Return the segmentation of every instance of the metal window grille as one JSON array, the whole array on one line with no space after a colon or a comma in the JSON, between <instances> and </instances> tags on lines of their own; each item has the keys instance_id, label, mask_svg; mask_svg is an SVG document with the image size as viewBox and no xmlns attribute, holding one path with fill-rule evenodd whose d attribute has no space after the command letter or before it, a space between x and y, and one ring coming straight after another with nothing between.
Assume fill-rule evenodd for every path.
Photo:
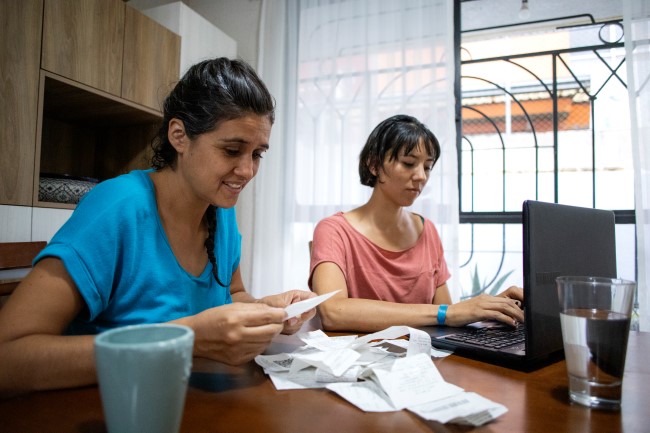
<instances>
[{"instance_id":1,"label":"metal window grille","mask_svg":"<svg viewBox=\"0 0 650 433\"><path fill-rule=\"evenodd\" d=\"M627 97L623 27L619 21L589 23L571 28L561 27L521 40L532 41L527 52L514 42L512 54L482 55L480 44L465 44L457 30L458 73L456 90L457 98L459 178L463 296L467 297L482 293L495 293L503 289L503 285L521 275L521 202L530 199L615 210L618 242L622 255L618 263L635 257L633 194L629 130L626 124ZM544 49L558 33L564 34L566 47ZM636 274L635 264L625 272Z\"/></svg>"}]
</instances>

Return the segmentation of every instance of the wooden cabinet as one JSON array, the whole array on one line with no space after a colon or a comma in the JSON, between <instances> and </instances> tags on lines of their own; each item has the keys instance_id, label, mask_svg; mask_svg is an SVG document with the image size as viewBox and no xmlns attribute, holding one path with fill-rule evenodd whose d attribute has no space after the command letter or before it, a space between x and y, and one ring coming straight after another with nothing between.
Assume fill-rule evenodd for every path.
<instances>
[{"instance_id":1,"label":"wooden cabinet","mask_svg":"<svg viewBox=\"0 0 650 433\"><path fill-rule=\"evenodd\" d=\"M123 47L124 43L125 11L126 7L121 0L45 0L43 16L43 28L42 69L46 70L117 96L121 96Z\"/></svg>"},{"instance_id":2,"label":"wooden cabinet","mask_svg":"<svg viewBox=\"0 0 650 433\"><path fill-rule=\"evenodd\" d=\"M178 79L179 75L179 69L181 38L150 18L130 7L126 7L126 27L125 32L122 89L122 97L140 104L159 110L164 99Z\"/></svg>"},{"instance_id":3,"label":"wooden cabinet","mask_svg":"<svg viewBox=\"0 0 650 433\"><path fill-rule=\"evenodd\" d=\"M137 11L121 0L27 0L23 1L0 1L0 20L4 26L5 36L0 43L0 86L3 108L0 112L0 171L0 204L65 208L74 208L75 205L39 200L39 184L43 173L103 180L134 169L147 167L150 142L161 119L160 103L178 77L180 53L180 37Z\"/></svg>"},{"instance_id":4,"label":"wooden cabinet","mask_svg":"<svg viewBox=\"0 0 650 433\"><path fill-rule=\"evenodd\" d=\"M15 205L31 204L33 188L33 180L36 127L37 123L38 83L40 60L43 0L25 0L23 1L0 1L0 21L3 27L3 36L0 40L0 133L0 203Z\"/></svg>"},{"instance_id":5,"label":"wooden cabinet","mask_svg":"<svg viewBox=\"0 0 650 433\"><path fill-rule=\"evenodd\" d=\"M178 79L178 67L180 59L180 37L120 0L45 0L43 32L42 69L151 108L160 111L160 102L168 92L170 85Z\"/></svg>"}]
</instances>

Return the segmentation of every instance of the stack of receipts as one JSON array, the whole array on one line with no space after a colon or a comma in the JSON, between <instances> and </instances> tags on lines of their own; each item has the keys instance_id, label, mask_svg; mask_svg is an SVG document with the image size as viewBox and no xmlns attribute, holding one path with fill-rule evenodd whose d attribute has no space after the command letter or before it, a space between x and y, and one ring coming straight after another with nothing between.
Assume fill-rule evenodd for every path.
<instances>
[{"instance_id":1,"label":"stack of receipts","mask_svg":"<svg viewBox=\"0 0 650 433\"><path fill-rule=\"evenodd\" d=\"M449 353L432 351L429 335L422 331L404 326L393 326L382 331L361 337L351 336L330 337L320 330L297 335L306 344L294 352L272 355L259 355L254 359L264 370L278 390L314 388L327 388L366 412L383 412L407 409L425 419L445 423L452 423L479 426L494 419L508 411L505 407L445 381L431 360L431 356L444 356ZM405 352L397 353L388 350L385 344L406 348ZM398 339L409 334L409 340Z\"/></svg>"}]
</instances>

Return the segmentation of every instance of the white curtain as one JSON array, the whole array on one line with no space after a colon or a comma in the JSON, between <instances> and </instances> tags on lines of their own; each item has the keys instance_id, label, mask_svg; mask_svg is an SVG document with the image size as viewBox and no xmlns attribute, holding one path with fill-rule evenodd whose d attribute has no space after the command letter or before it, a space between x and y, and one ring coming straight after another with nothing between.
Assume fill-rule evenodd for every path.
<instances>
[{"instance_id":1,"label":"white curtain","mask_svg":"<svg viewBox=\"0 0 650 433\"><path fill-rule=\"evenodd\" d=\"M359 153L369 133L383 119L399 113L410 114L420 119L437 135L443 151L426 189L413 208L436 223L443 240L447 260L453 275L457 275L458 202L454 96L453 1L442 0L263 0L258 70L277 100L277 120L272 133L271 146L254 183L254 216L249 236L253 236L249 289L256 297L291 289L307 289L309 258L308 242L318 221L338 211L346 211L364 203L372 191L359 183L357 167ZM452 280L450 287L460 290Z\"/></svg>"},{"instance_id":2,"label":"white curtain","mask_svg":"<svg viewBox=\"0 0 650 433\"><path fill-rule=\"evenodd\" d=\"M626 55L628 64L628 90L630 98L630 106L635 177L635 191L637 248L639 322L641 331L650 331L650 298L649 294L650 280L650 0L623 0Z\"/></svg>"}]
</instances>

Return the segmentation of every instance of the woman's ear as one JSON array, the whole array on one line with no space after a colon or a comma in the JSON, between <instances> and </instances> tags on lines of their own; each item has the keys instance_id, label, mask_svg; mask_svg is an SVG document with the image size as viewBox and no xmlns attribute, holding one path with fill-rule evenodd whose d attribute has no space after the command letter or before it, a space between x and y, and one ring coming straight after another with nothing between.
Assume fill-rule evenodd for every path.
<instances>
[{"instance_id":1,"label":"woman's ear","mask_svg":"<svg viewBox=\"0 0 650 433\"><path fill-rule=\"evenodd\" d=\"M385 167L381 164L377 163L375 159L370 165L369 163L369 169L373 176L375 176L377 184L378 183L383 183L386 176L390 177L386 172Z\"/></svg>"},{"instance_id":2,"label":"woman's ear","mask_svg":"<svg viewBox=\"0 0 650 433\"><path fill-rule=\"evenodd\" d=\"M185 131L184 124L182 120L176 118L172 118L169 122L168 129L168 138L170 143L175 149L180 155L186 149L189 144L189 141Z\"/></svg>"},{"instance_id":3,"label":"woman's ear","mask_svg":"<svg viewBox=\"0 0 650 433\"><path fill-rule=\"evenodd\" d=\"M378 164L377 164L375 159L373 158L374 159L369 158L367 164L368 169L373 176L378 177L379 173Z\"/></svg>"}]
</instances>

